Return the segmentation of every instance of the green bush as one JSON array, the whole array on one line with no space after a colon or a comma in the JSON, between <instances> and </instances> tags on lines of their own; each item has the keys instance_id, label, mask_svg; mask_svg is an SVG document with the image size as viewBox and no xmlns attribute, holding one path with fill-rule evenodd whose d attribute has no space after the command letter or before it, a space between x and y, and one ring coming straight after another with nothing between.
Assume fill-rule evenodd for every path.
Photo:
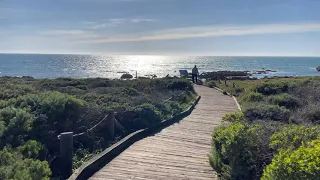
<instances>
[{"instance_id":1,"label":"green bush","mask_svg":"<svg viewBox=\"0 0 320 180\"><path fill-rule=\"evenodd\" d=\"M149 122L148 123L149 125L154 124L161 121L161 118L159 110L158 112L154 105L150 104L143 104L139 106L138 106L136 111L139 113L139 118L143 121Z\"/></svg>"},{"instance_id":2,"label":"green bush","mask_svg":"<svg viewBox=\"0 0 320 180\"><path fill-rule=\"evenodd\" d=\"M315 123L319 124L320 122L320 113L319 104L317 103L313 104L310 104L307 106L306 107L307 110L304 115L306 120L309 120L313 123Z\"/></svg>"},{"instance_id":3,"label":"green bush","mask_svg":"<svg viewBox=\"0 0 320 180\"><path fill-rule=\"evenodd\" d=\"M264 98L263 94L253 92L249 92L249 93L242 97L242 98L244 101L255 102L259 102L263 100Z\"/></svg>"},{"instance_id":4,"label":"green bush","mask_svg":"<svg viewBox=\"0 0 320 180\"><path fill-rule=\"evenodd\" d=\"M65 94L58 92L54 92L48 91L50 92L46 92L37 94L31 94L24 96L19 97L16 99L15 106L17 107L30 109L32 111L36 112L37 115L45 115L45 123L53 125L60 129L61 131L70 130L70 129L74 122L76 122L80 115L81 114L80 109L85 105L85 101L78 99L73 96Z\"/></svg>"},{"instance_id":5,"label":"green bush","mask_svg":"<svg viewBox=\"0 0 320 180\"><path fill-rule=\"evenodd\" d=\"M77 133L83 132L95 125L111 110L116 111L117 120L126 128L127 132L116 131L116 136L120 138L124 137L129 132L148 127L184 110L195 97L193 87L190 82L176 78L172 78L131 80L124 81L99 78L83 79L64 78L39 80L30 78L20 78L0 77L0 150L6 146L14 148L9 150L12 154L18 154L22 159L19 167L26 165L25 159L36 158L40 160L47 159L52 159L59 154L59 141L56 136L63 132L70 131ZM75 151L83 150L83 154L75 153L76 159L80 160L75 162L79 167L82 160L87 158L91 154L106 148L110 146L110 135L106 133L107 127L102 124L92 133L80 137L75 141L74 146ZM162 104L164 97L172 96L172 94L179 94L186 91L185 95ZM50 166L53 172L53 177L58 176L57 165L56 160L52 160ZM26 179L34 179L37 177L29 176L27 172L28 168L23 169L21 167L20 172L27 174L23 176ZM13 175L8 176L4 176L0 176L0 179L14 179ZM0 175L2 169L6 168L0 166ZM6 170L11 173L10 169ZM30 141L32 139L37 141Z\"/></svg>"},{"instance_id":6,"label":"green bush","mask_svg":"<svg viewBox=\"0 0 320 180\"><path fill-rule=\"evenodd\" d=\"M291 180L295 179L300 180L318 180L320 176L320 157L319 159L320 151L320 140L315 140L307 144L300 147L300 148L292 152L290 151L280 151L278 155L275 156L270 165L268 165L265 171L261 180Z\"/></svg>"},{"instance_id":7,"label":"green bush","mask_svg":"<svg viewBox=\"0 0 320 180\"><path fill-rule=\"evenodd\" d=\"M24 157L29 158L36 158L41 150L42 150L42 145L36 141L35 140L31 140L27 142L23 145L18 147L17 149Z\"/></svg>"},{"instance_id":8,"label":"green bush","mask_svg":"<svg viewBox=\"0 0 320 180\"><path fill-rule=\"evenodd\" d=\"M76 88L83 90L88 90L88 87L85 85L77 85Z\"/></svg>"},{"instance_id":9,"label":"green bush","mask_svg":"<svg viewBox=\"0 0 320 180\"><path fill-rule=\"evenodd\" d=\"M171 102L169 105L169 106L171 110L173 115L176 115L182 112L183 111L183 107L182 109L180 105L178 102Z\"/></svg>"},{"instance_id":10,"label":"green bush","mask_svg":"<svg viewBox=\"0 0 320 180\"><path fill-rule=\"evenodd\" d=\"M272 82L268 82L264 83L256 87L256 91L262 94L267 95L277 94L287 92L289 87L287 83L283 82L276 82L276 83L274 82L270 83Z\"/></svg>"},{"instance_id":11,"label":"green bush","mask_svg":"<svg viewBox=\"0 0 320 180\"><path fill-rule=\"evenodd\" d=\"M293 95L286 94L282 94L280 95L276 95L270 96L267 98L267 102L281 106L283 106L289 109L294 109L300 106L299 100L298 98L293 96Z\"/></svg>"},{"instance_id":12,"label":"green bush","mask_svg":"<svg viewBox=\"0 0 320 180\"><path fill-rule=\"evenodd\" d=\"M243 123L236 122L231 124L228 126L221 126L215 130L212 136L212 143L213 149L212 153L210 157L210 163L211 165L222 179L255 179L257 173L256 166L257 161L258 163L257 154L257 148L256 143L258 138L255 133L258 127L252 127L247 124Z\"/></svg>"},{"instance_id":13,"label":"green bush","mask_svg":"<svg viewBox=\"0 0 320 180\"><path fill-rule=\"evenodd\" d=\"M133 88L126 88L124 91L125 94L131 96L135 96L139 95L139 94L137 90Z\"/></svg>"},{"instance_id":14,"label":"green bush","mask_svg":"<svg viewBox=\"0 0 320 180\"><path fill-rule=\"evenodd\" d=\"M26 137L28 132L32 129L33 124L35 120L35 116L32 114L23 109L19 109L11 107L6 107L8 108L1 109L0 112L0 140L1 140L0 144L2 147L8 143L14 146L18 146L20 144L24 142L24 138Z\"/></svg>"},{"instance_id":15,"label":"green bush","mask_svg":"<svg viewBox=\"0 0 320 180\"><path fill-rule=\"evenodd\" d=\"M33 159L24 159L22 155L17 151L14 149L9 149L5 147L1 152L0 150L0 179L29 180L49 180L49 176L51 175L51 172L47 161L41 161Z\"/></svg>"},{"instance_id":16,"label":"green bush","mask_svg":"<svg viewBox=\"0 0 320 180\"><path fill-rule=\"evenodd\" d=\"M320 175L320 162L319 158L320 152L320 130L318 126L320 119L319 101L320 99L319 78L310 80L306 80L306 78L296 79L279 79L239 82L239 87L248 87L246 93L240 93L239 101L244 109L243 116L240 112L224 115L223 120L231 121L230 126L225 126L219 127L213 135L213 151L210 157L210 162L213 167L218 173L221 179L260 179L264 173L263 179L277 180L284 179L319 179ZM316 139L318 148L309 144ZM224 88L230 92L236 88ZM301 125L288 125L292 123Z\"/></svg>"},{"instance_id":17,"label":"green bush","mask_svg":"<svg viewBox=\"0 0 320 180\"><path fill-rule=\"evenodd\" d=\"M179 80L174 80L170 83L168 85L168 89L173 90L189 90L189 91L193 90L193 86L192 85L189 81L181 79L177 79Z\"/></svg>"},{"instance_id":18,"label":"green bush","mask_svg":"<svg viewBox=\"0 0 320 180\"><path fill-rule=\"evenodd\" d=\"M295 88L300 86L304 82L296 80L292 80L290 81L286 81L270 82L266 82L256 87L256 91L262 94L267 95L271 95L275 94L286 93Z\"/></svg>"},{"instance_id":19,"label":"green bush","mask_svg":"<svg viewBox=\"0 0 320 180\"><path fill-rule=\"evenodd\" d=\"M272 121L256 121L256 123L236 122L232 122L229 126L223 125L218 127L214 132L212 138L212 152L210 158L210 164L222 179L250 179L254 180L258 179L262 176L265 166L271 163L272 158L276 151L269 147L271 135L278 132L282 129L279 123Z\"/></svg>"},{"instance_id":20,"label":"green bush","mask_svg":"<svg viewBox=\"0 0 320 180\"><path fill-rule=\"evenodd\" d=\"M35 91L34 87L33 87L29 85L17 84L11 83L7 83L3 85L2 86L0 89L0 99L5 100L12 98L15 98L22 95L25 95L34 91Z\"/></svg>"},{"instance_id":21,"label":"green bush","mask_svg":"<svg viewBox=\"0 0 320 180\"><path fill-rule=\"evenodd\" d=\"M281 107L277 105L269 105L263 104L259 104L248 108L244 111L244 114L247 119L251 121L260 119L263 120L273 120L277 121L288 122L290 115L290 110L286 109L285 107Z\"/></svg>"},{"instance_id":22,"label":"green bush","mask_svg":"<svg viewBox=\"0 0 320 180\"><path fill-rule=\"evenodd\" d=\"M239 94L246 91L245 90L244 88L236 88L235 91L236 94Z\"/></svg>"},{"instance_id":23,"label":"green bush","mask_svg":"<svg viewBox=\"0 0 320 180\"><path fill-rule=\"evenodd\" d=\"M244 114L240 111L235 113L231 113L225 114L222 118L222 120L233 122L237 122L244 121L246 120Z\"/></svg>"},{"instance_id":24,"label":"green bush","mask_svg":"<svg viewBox=\"0 0 320 180\"><path fill-rule=\"evenodd\" d=\"M305 103L300 107L296 109L292 113L291 118L290 116L290 121L295 123L298 124L320 124L320 114L319 103L317 102L309 102Z\"/></svg>"},{"instance_id":25,"label":"green bush","mask_svg":"<svg viewBox=\"0 0 320 180\"><path fill-rule=\"evenodd\" d=\"M309 127L293 125L291 125L284 128L280 131L272 135L270 138L271 141L270 146L278 151L283 150L283 151L288 150L294 150L305 144L310 141L316 139L320 134L319 128L317 127Z\"/></svg>"}]
</instances>

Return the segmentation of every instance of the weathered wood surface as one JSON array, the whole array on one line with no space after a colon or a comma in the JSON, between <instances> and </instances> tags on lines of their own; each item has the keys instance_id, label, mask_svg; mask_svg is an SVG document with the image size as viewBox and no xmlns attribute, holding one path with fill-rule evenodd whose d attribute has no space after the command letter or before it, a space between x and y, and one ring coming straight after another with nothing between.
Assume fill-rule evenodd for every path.
<instances>
[{"instance_id":1,"label":"weathered wood surface","mask_svg":"<svg viewBox=\"0 0 320 180\"><path fill-rule=\"evenodd\" d=\"M195 180L209 180L216 179L216 175L210 166L208 160L208 155L211 149L211 136L213 128L221 123L221 119L224 114L235 111L237 107L232 97L226 96L219 91L202 86L195 86L196 90L202 97L192 114L178 123L171 126L154 135L137 142L122 153L90 178L92 180L126 180L130 179L145 180L161 180L165 179L184 180L190 179Z\"/></svg>"}]
</instances>

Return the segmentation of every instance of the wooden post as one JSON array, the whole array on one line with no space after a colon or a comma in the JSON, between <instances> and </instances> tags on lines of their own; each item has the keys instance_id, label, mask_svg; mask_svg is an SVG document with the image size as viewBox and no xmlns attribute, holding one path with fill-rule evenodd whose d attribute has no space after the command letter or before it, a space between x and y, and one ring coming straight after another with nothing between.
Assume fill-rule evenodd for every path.
<instances>
[{"instance_id":1,"label":"wooden post","mask_svg":"<svg viewBox=\"0 0 320 180\"><path fill-rule=\"evenodd\" d=\"M73 132L64 132L66 133L61 133L59 137L60 141L60 171L63 178L65 179L69 178L72 174L73 162Z\"/></svg>"},{"instance_id":2,"label":"wooden post","mask_svg":"<svg viewBox=\"0 0 320 180\"><path fill-rule=\"evenodd\" d=\"M107 127L112 139L114 139L115 133L115 125L114 118L115 120L115 115L114 111L111 111L109 115L107 123Z\"/></svg>"}]
</instances>

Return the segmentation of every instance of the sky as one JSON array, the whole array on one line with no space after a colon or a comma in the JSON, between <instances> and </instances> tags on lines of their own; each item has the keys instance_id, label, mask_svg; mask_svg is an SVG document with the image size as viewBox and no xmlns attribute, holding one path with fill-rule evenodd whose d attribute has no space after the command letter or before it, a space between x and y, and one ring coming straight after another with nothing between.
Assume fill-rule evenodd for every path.
<instances>
[{"instance_id":1,"label":"sky","mask_svg":"<svg viewBox=\"0 0 320 180\"><path fill-rule=\"evenodd\" d=\"M264 56L320 56L320 0L0 0L0 53L29 53L72 54L110 54L185 55L214 55L247 56L251 55Z\"/></svg>"}]
</instances>

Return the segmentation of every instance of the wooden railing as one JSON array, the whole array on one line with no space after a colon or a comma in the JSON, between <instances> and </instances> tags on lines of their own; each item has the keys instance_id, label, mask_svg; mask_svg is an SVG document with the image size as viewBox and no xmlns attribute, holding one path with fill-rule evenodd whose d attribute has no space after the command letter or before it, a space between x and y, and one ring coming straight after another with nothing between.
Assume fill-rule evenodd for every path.
<instances>
[{"instance_id":1,"label":"wooden railing","mask_svg":"<svg viewBox=\"0 0 320 180\"><path fill-rule=\"evenodd\" d=\"M111 112L95 125L86 131L81 133L75 134L72 133L74 132L67 132L61 133L58 137L60 140L60 171L61 175L63 178L67 178L72 174L73 164L73 139L93 132L99 126L104 122L106 122L106 126L111 137L113 140L115 137L115 128L120 128L118 129L125 132L125 128L115 119L115 113L116 112L112 111Z\"/></svg>"},{"instance_id":2,"label":"wooden railing","mask_svg":"<svg viewBox=\"0 0 320 180\"><path fill-rule=\"evenodd\" d=\"M73 132L67 132L61 133L58 137L59 140L60 138L60 171L62 178L66 179L72 175L73 165L73 139L81 136L86 135L89 133L91 133L104 122L106 122L106 126L110 135L112 139L115 139L115 127L125 133L126 129L116 120L115 116L116 112L112 111L107 115L95 125L86 131L77 134L73 134ZM162 101L163 104L169 101L174 99L175 97L179 97L186 93L185 92L185 91L176 96L172 96L166 100Z\"/></svg>"}]
</instances>

